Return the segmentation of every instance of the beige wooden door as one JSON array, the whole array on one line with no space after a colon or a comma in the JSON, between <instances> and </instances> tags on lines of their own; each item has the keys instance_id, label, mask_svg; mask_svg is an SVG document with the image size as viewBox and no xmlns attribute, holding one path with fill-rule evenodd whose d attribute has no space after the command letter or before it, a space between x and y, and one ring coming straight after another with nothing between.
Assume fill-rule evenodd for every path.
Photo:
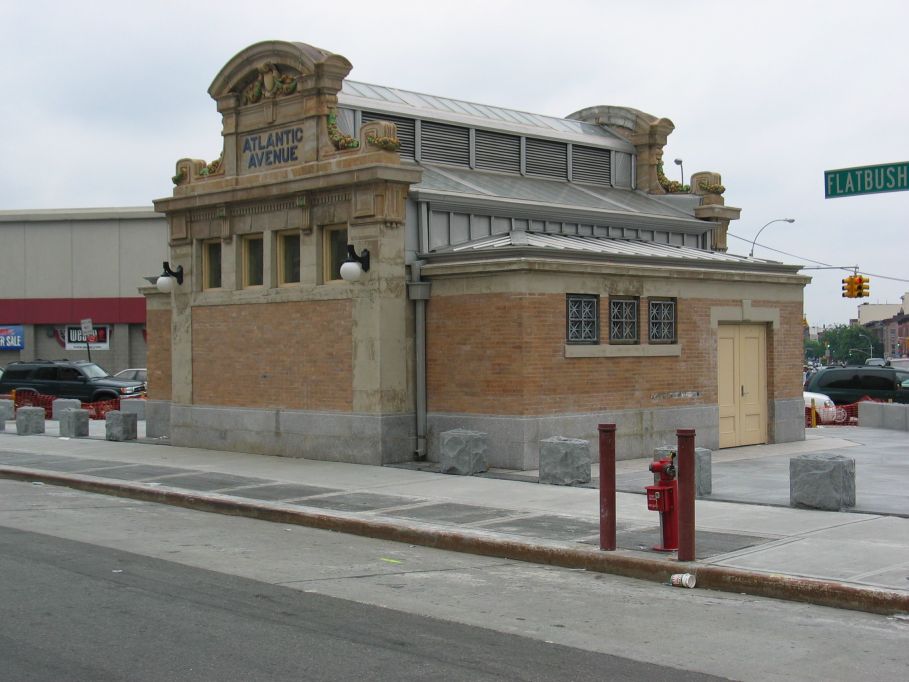
<instances>
[{"instance_id":1,"label":"beige wooden door","mask_svg":"<svg viewBox=\"0 0 909 682\"><path fill-rule=\"evenodd\" d=\"M722 325L718 327L718 359L719 448L763 443L767 442L766 355L766 328L762 325Z\"/></svg>"}]
</instances>

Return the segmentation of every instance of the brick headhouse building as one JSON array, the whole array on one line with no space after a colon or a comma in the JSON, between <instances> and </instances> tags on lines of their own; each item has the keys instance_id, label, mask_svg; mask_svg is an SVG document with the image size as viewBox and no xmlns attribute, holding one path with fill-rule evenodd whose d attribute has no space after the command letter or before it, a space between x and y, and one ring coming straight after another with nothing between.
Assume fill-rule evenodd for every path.
<instances>
[{"instance_id":1,"label":"brick headhouse building","mask_svg":"<svg viewBox=\"0 0 909 682\"><path fill-rule=\"evenodd\" d=\"M350 64L345 58L301 43L263 42L244 49L225 65L208 89L222 116L223 156L214 162L179 160L173 196L154 203L167 216L171 269L183 268L184 282L166 295L146 288L150 378L149 433L169 433L174 444L376 464L437 457L439 433L456 427L489 433L491 466L535 469L540 439L561 436L595 440L597 423L616 422L620 458L636 457L673 440L676 428L696 428L698 444L710 448L804 439L801 370L803 277L797 266L726 254L726 229L741 210L724 205L719 175L695 173L688 189L665 179L661 153L674 124L633 109L598 105L560 119L349 81ZM352 254L361 260L356 282L341 278L341 266Z\"/></svg>"}]
</instances>

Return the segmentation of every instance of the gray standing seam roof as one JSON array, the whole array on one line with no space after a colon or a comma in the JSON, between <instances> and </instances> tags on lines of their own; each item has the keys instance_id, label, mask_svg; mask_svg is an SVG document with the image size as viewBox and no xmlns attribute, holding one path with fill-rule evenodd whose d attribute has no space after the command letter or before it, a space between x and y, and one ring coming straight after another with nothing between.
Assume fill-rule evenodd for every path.
<instances>
[{"instance_id":1,"label":"gray standing seam roof","mask_svg":"<svg viewBox=\"0 0 909 682\"><path fill-rule=\"evenodd\" d=\"M451 253L514 248L534 248L624 256L632 256L650 258L680 259L719 263L742 264L754 264L757 260L721 252L707 251L695 248L639 240L606 238L514 231L507 234L498 235L454 246L443 251ZM769 265L773 261L758 261Z\"/></svg>"},{"instance_id":2,"label":"gray standing seam roof","mask_svg":"<svg viewBox=\"0 0 909 682\"><path fill-rule=\"evenodd\" d=\"M692 221L696 220L691 212L633 190L574 183L564 181L480 171L452 166L438 166L421 163L424 172L420 183L411 188L419 195L420 191L468 197L493 198L504 198L557 206L655 216Z\"/></svg>"},{"instance_id":3,"label":"gray standing seam roof","mask_svg":"<svg viewBox=\"0 0 909 682\"><path fill-rule=\"evenodd\" d=\"M417 112L435 113L437 118L445 118L452 115L475 119L478 124L495 128L499 124L524 126L538 129L543 134L562 134L592 136L591 144L613 142L612 146L631 147L627 141L604 127L575 120L537 114L499 107L474 103L456 99L425 94L388 87L348 80L344 80L342 89L339 95L339 102L343 104L346 96L375 101L380 110L389 106L396 111L402 108Z\"/></svg>"}]
</instances>

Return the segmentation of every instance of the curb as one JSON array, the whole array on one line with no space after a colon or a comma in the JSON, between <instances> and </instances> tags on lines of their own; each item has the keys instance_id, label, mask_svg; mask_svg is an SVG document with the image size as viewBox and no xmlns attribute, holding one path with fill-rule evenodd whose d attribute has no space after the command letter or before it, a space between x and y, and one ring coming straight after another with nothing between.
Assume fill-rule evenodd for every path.
<instances>
[{"instance_id":1,"label":"curb","mask_svg":"<svg viewBox=\"0 0 909 682\"><path fill-rule=\"evenodd\" d=\"M476 531L453 531L416 523L408 525L354 517L341 512L329 513L298 508L289 509L279 503L242 501L225 495L190 493L107 479L50 473L44 471L0 466L0 478L41 482L91 492L181 507L189 509L308 527L445 550L618 575L668 584L672 574L691 573L696 577L697 587L886 615L909 613L909 593L847 584L834 581L758 572L717 566L646 558L613 552L505 538Z\"/></svg>"}]
</instances>

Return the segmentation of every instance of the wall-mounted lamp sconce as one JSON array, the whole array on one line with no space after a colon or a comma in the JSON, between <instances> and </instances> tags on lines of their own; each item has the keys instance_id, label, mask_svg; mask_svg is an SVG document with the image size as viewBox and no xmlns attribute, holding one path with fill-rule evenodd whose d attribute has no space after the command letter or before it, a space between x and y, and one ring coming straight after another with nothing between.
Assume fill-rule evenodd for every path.
<instances>
[{"instance_id":1,"label":"wall-mounted lamp sconce","mask_svg":"<svg viewBox=\"0 0 909 682\"><path fill-rule=\"evenodd\" d=\"M157 289L163 293L171 293L174 289L175 284L182 285L184 277L182 264L176 270L172 270L169 262L165 261L163 264L163 273L157 278L156 285Z\"/></svg>"},{"instance_id":2,"label":"wall-mounted lamp sconce","mask_svg":"<svg viewBox=\"0 0 909 682\"><path fill-rule=\"evenodd\" d=\"M347 258L340 268L340 274L343 280L350 282L355 282L359 280L364 272L368 272L370 267L370 255L368 249L363 249L360 255L357 255L353 245L347 244Z\"/></svg>"}]
</instances>

